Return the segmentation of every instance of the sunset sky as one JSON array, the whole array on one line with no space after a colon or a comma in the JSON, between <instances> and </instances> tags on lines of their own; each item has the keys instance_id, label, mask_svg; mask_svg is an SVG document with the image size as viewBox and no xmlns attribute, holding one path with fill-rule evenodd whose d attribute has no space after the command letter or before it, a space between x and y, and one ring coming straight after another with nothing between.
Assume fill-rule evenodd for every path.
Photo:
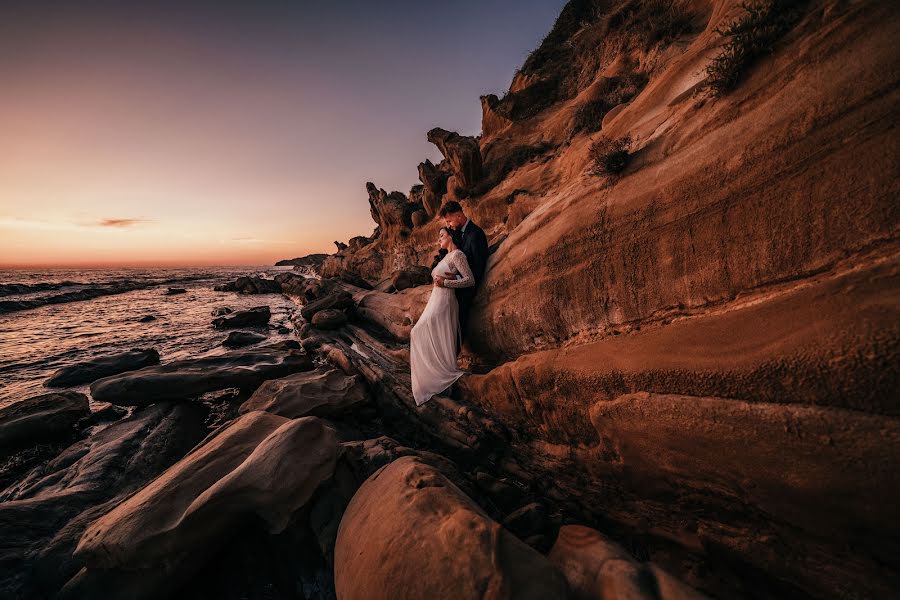
<instances>
[{"instance_id":1,"label":"sunset sky","mask_svg":"<svg viewBox=\"0 0 900 600\"><path fill-rule=\"evenodd\" d=\"M423 2L4 2L0 28L0 266L264 264L313 252L334 252L333 241L371 233L374 227L366 202L365 182L406 193L417 180L416 165L426 158L440 159L438 151L424 139L434 125L472 135L480 133L480 94L504 92L518 66L549 30L564 0Z\"/></svg>"}]
</instances>

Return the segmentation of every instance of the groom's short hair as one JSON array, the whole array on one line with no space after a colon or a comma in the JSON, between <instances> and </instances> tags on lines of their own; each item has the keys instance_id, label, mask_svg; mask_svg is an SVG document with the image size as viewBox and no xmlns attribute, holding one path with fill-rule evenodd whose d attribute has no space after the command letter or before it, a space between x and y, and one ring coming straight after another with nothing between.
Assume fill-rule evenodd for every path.
<instances>
[{"instance_id":1,"label":"groom's short hair","mask_svg":"<svg viewBox=\"0 0 900 600\"><path fill-rule=\"evenodd\" d=\"M462 206L458 202L454 201L449 201L441 207L439 213L441 217L443 217L449 214L458 213L462 213L463 211Z\"/></svg>"}]
</instances>

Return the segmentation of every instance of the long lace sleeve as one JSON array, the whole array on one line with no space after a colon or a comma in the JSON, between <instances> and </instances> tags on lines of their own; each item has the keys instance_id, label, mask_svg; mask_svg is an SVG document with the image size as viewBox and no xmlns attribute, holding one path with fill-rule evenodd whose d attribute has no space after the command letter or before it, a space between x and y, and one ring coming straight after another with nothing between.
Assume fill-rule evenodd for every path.
<instances>
[{"instance_id":1,"label":"long lace sleeve","mask_svg":"<svg viewBox=\"0 0 900 600\"><path fill-rule=\"evenodd\" d=\"M461 251L456 251L449 261L458 271L462 275L462 279L449 279L445 280L444 285L449 288L461 288L474 286L476 282L467 260L466 255Z\"/></svg>"}]
</instances>

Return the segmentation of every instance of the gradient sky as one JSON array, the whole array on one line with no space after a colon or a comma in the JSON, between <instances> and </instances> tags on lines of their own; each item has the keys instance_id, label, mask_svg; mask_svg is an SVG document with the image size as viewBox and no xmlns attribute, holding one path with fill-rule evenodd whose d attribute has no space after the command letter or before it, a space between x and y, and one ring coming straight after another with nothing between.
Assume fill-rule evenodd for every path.
<instances>
[{"instance_id":1,"label":"gradient sky","mask_svg":"<svg viewBox=\"0 0 900 600\"><path fill-rule=\"evenodd\" d=\"M416 165L425 158L440 159L438 151L424 139L434 125L472 135L480 133L480 94L503 92L529 52L538 45L564 4L564 0L492 0L445 2L55 2L0 2L0 265L154 265L261 264L314 252L334 252L333 241L373 232L364 182L407 193L417 181Z\"/></svg>"}]
</instances>

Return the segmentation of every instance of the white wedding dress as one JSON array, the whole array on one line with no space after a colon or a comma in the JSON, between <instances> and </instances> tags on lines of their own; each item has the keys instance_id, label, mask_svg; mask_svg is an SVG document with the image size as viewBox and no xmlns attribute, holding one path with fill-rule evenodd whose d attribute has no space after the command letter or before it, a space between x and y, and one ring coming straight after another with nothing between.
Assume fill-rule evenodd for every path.
<instances>
[{"instance_id":1,"label":"white wedding dress","mask_svg":"<svg viewBox=\"0 0 900 600\"><path fill-rule=\"evenodd\" d=\"M449 272L458 277L445 280L446 287L433 287L430 297L419 319L411 331L410 350L410 361L413 396L417 405L421 405L453 384L465 372L457 369L457 340L461 338L458 303L453 288L474 286L475 281L464 252L458 249L447 254L432 270L432 276L443 276Z\"/></svg>"}]
</instances>

